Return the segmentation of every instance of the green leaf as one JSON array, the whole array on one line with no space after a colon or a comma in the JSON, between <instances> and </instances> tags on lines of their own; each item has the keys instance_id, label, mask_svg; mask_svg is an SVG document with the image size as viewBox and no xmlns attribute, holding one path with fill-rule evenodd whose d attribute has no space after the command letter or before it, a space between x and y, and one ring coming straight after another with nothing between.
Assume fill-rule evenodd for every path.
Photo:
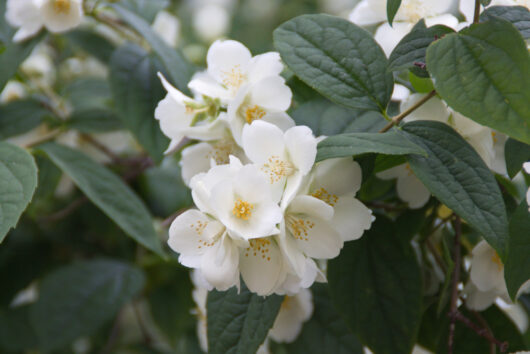
<instances>
[{"instance_id":1,"label":"green leaf","mask_svg":"<svg viewBox=\"0 0 530 354\"><path fill-rule=\"evenodd\" d=\"M193 67L187 61L180 52L170 47L154 32L149 24L143 19L119 4L112 4L113 7L124 21L137 31L150 45L160 61L164 66L169 75L168 79L181 91L186 94L189 92L187 85L194 71Z\"/></svg>"},{"instance_id":2,"label":"green leaf","mask_svg":"<svg viewBox=\"0 0 530 354\"><path fill-rule=\"evenodd\" d=\"M393 77L387 70L387 60L383 51L368 32L346 20L331 16L321 14L299 16L283 24L274 31L274 43L282 58L290 68L301 80L332 101L350 108L384 112L390 99L393 88Z\"/></svg>"},{"instance_id":3,"label":"green leaf","mask_svg":"<svg viewBox=\"0 0 530 354\"><path fill-rule=\"evenodd\" d=\"M302 331L299 335L294 343L287 345L288 353L293 354L320 354L324 353L343 354L363 354L363 347L353 333L349 330L344 321L334 307L329 297L327 286L322 284L314 284L312 287L314 310L312 317L308 322L304 323Z\"/></svg>"},{"instance_id":4,"label":"green leaf","mask_svg":"<svg viewBox=\"0 0 530 354\"><path fill-rule=\"evenodd\" d=\"M159 11L163 10L169 6L169 0L122 0L120 3L125 7L132 11L143 18L150 23L152 22Z\"/></svg>"},{"instance_id":5,"label":"green leaf","mask_svg":"<svg viewBox=\"0 0 530 354\"><path fill-rule=\"evenodd\" d=\"M513 179L518 172L521 171L524 162L530 161L530 145L523 143L509 137L505 144L505 156L506 166L509 177Z\"/></svg>"},{"instance_id":6,"label":"green leaf","mask_svg":"<svg viewBox=\"0 0 530 354\"><path fill-rule=\"evenodd\" d=\"M395 130L383 134L377 133L353 133L341 134L329 137L318 144L318 149L316 161L320 161L331 158L351 156L367 153L378 153L392 155L396 155L417 154L427 156L426 152L423 148L412 142L399 132Z\"/></svg>"},{"instance_id":7,"label":"green leaf","mask_svg":"<svg viewBox=\"0 0 530 354\"><path fill-rule=\"evenodd\" d=\"M70 42L74 48L79 48L92 55L102 62L107 63L110 59L111 55L115 48L114 44L104 37L92 31L83 29L77 29L64 34L64 35Z\"/></svg>"},{"instance_id":8,"label":"green leaf","mask_svg":"<svg viewBox=\"0 0 530 354\"><path fill-rule=\"evenodd\" d=\"M154 112L158 102L164 98L165 92L156 73L161 70L158 62L140 47L132 44L126 44L115 52L112 57L110 67L110 83L115 102L116 111L123 123L134 135L140 143L157 162L161 161L164 152L169 144L169 139L161 132L158 122L154 117Z\"/></svg>"},{"instance_id":9,"label":"green leaf","mask_svg":"<svg viewBox=\"0 0 530 354\"><path fill-rule=\"evenodd\" d=\"M530 58L524 41L514 26L508 22L499 18L492 18L490 21L472 25L457 34L450 34L430 45L427 51L427 66L434 79L435 89L445 101L455 110L477 122L495 129L523 142L530 143L530 72Z\"/></svg>"},{"instance_id":10,"label":"green leaf","mask_svg":"<svg viewBox=\"0 0 530 354\"><path fill-rule=\"evenodd\" d=\"M122 122L116 114L108 110L95 108L96 109L90 109L78 111L74 111L66 122L66 125L72 129L85 133L101 133L119 130L123 128Z\"/></svg>"},{"instance_id":11,"label":"green leaf","mask_svg":"<svg viewBox=\"0 0 530 354\"><path fill-rule=\"evenodd\" d=\"M70 343L80 336L90 335L109 320L113 318L120 309L126 303L143 288L144 276L141 270L127 264L112 260L91 260L63 267L50 274L42 280L39 290L39 297L36 303L31 307L30 316L31 323L37 334L41 349L48 351L60 348Z\"/></svg>"},{"instance_id":12,"label":"green leaf","mask_svg":"<svg viewBox=\"0 0 530 354\"><path fill-rule=\"evenodd\" d=\"M414 90L415 90L419 93L428 93L434 90L434 86L431 79L429 77L423 78L425 77L420 77L409 71L408 75L410 84L413 86Z\"/></svg>"},{"instance_id":13,"label":"green leaf","mask_svg":"<svg viewBox=\"0 0 530 354\"><path fill-rule=\"evenodd\" d=\"M413 67L415 63L426 63L425 57L428 46L437 39L449 33L454 32L454 30L448 27L441 25L436 25L428 28L416 27L399 42L392 52L389 58L389 64L388 69L392 71L397 71ZM426 70L422 68L421 72L425 75L420 75L423 77L428 77Z\"/></svg>"},{"instance_id":14,"label":"green leaf","mask_svg":"<svg viewBox=\"0 0 530 354\"><path fill-rule=\"evenodd\" d=\"M510 234L508 244L508 253L506 259L504 274L507 288L512 299L515 300L517 292L523 283L530 279L530 216L529 207L524 199L511 217L509 227Z\"/></svg>"},{"instance_id":15,"label":"green leaf","mask_svg":"<svg viewBox=\"0 0 530 354\"><path fill-rule=\"evenodd\" d=\"M357 132L377 132L386 125L386 121L380 113L371 111L365 113L361 111L349 109L335 104L325 99L321 98L308 101L300 105L298 108L291 112L291 116L295 121L297 125L305 125L310 127L316 136L323 135L330 136L342 133Z\"/></svg>"},{"instance_id":16,"label":"green leaf","mask_svg":"<svg viewBox=\"0 0 530 354\"><path fill-rule=\"evenodd\" d=\"M378 216L375 222L361 239L346 243L339 257L328 262L328 279L332 299L338 311L344 318L349 326L365 345L376 353L410 353L415 342L421 318L422 288L421 270L409 241L395 236L393 224L383 216Z\"/></svg>"},{"instance_id":17,"label":"green leaf","mask_svg":"<svg viewBox=\"0 0 530 354\"><path fill-rule=\"evenodd\" d=\"M488 6L491 2L491 0L480 0L480 3L484 6Z\"/></svg>"},{"instance_id":18,"label":"green leaf","mask_svg":"<svg viewBox=\"0 0 530 354\"><path fill-rule=\"evenodd\" d=\"M390 25L392 25L394 17L398 11L401 4L401 0L388 0L386 5L387 19Z\"/></svg>"},{"instance_id":19,"label":"green leaf","mask_svg":"<svg viewBox=\"0 0 530 354\"><path fill-rule=\"evenodd\" d=\"M26 133L39 125L45 116L51 114L42 104L42 103L34 99L28 98L29 99L18 100L0 106L0 140Z\"/></svg>"},{"instance_id":20,"label":"green leaf","mask_svg":"<svg viewBox=\"0 0 530 354\"><path fill-rule=\"evenodd\" d=\"M30 305L26 305L8 309L4 312L0 312L0 349L3 352L23 352L29 349L34 349L38 347L38 340L35 331L31 325L29 316L30 312Z\"/></svg>"},{"instance_id":21,"label":"green leaf","mask_svg":"<svg viewBox=\"0 0 530 354\"><path fill-rule=\"evenodd\" d=\"M103 109L104 108L110 109L111 93L110 86L107 80L95 78L82 78L73 81L64 87L61 92L62 96L72 105L75 111L80 111L97 108Z\"/></svg>"},{"instance_id":22,"label":"green leaf","mask_svg":"<svg viewBox=\"0 0 530 354\"><path fill-rule=\"evenodd\" d=\"M530 11L526 7L520 6L494 6L486 9L480 16L480 20L481 22L490 20L495 17L499 17L512 23L520 32L524 39L530 39Z\"/></svg>"},{"instance_id":23,"label":"green leaf","mask_svg":"<svg viewBox=\"0 0 530 354\"><path fill-rule=\"evenodd\" d=\"M413 141L427 151L429 158L409 154L408 160L414 173L431 192L435 196L444 204L465 220L474 228L481 233L489 244L497 251L501 258L505 260L508 236L508 224L506 212L501 192L493 175L480 157L468 143L449 126L439 122L429 121L418 121L405 124L402 128L410 137Z\"/></svg>"},{"instance_id":24,"label":"green leaf","mask_svg":"<svg viewBox=\"0 0 530 354\"><path fill-rule=\"evenodd\" d=\"M117 176L105 167L95 162L82 153L71 148L53 143L48 143L39 146L59 168L69 175L76 184L93 203L97 206L131 237L142 245L158 254L163 256L161 245L153 226L153 222L148 210L138 196Z\"/></svg>"},{"instance_id":25,"label":"green leaf","mask_svg":"<svg viewBox=\"0 0 530 354\"><path fill-rule=\"evenodd\" d=\"M37 186L37 166L32 156L26 151L16 146L4 142L0 142L0 244L10 229L16 226L20 217L30 202Z\"/></svg>"},{"instance_id":26,"label":"green leaf","mask_svg":"<svg viewBox=\"0 0 530 354\"><path fill-rule=\"evenodd\" d=\"M250 292L242 282L240 292L234 287L224 292L214 290L209 293L207 299L207 310L208 346L210 354L254 354L265 339L269 330L272 326L284 298L277 295L262 297Z\"/></svg>"}]
</instances>

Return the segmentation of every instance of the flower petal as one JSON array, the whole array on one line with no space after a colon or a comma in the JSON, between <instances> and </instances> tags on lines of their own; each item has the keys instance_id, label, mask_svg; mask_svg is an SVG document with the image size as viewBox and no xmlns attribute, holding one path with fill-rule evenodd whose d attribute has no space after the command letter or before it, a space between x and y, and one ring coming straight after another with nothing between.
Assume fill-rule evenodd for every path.
<instances>
[{"instance_id":1,"label":"flower petal","mask_svg":"<svg viewBox=\"0 0 530 354\"><path fill-rule=\"evenodd\" d=\"M291 104L292 96L292 91L286 84L284 79L280 76L272 76L263 79L250 87L249 94L251 105L257 105L268 111L286 111Z\"/></svg>"},{"instance_id":2,"label":"flower petal","mask_svg":"<svg viewBox=\"0 0 530 354\"><path fill-rule=\"evenodd\" d=\"M298 170L305 176L310 171L314 164L317 151L317 141L309 127L305 126L295 126L295 127L288 129L285 133L284 137L285 145L291 161Z\"/></svg>"},{"instance_id":3,"label":"flower petal","mask_svg":"<svg viewBox=\"0 0 530 354\"><path fill-rule=\"evenodd\" d=\"M445 103L440 99L434 96L418 108L409 114L404 120L407 122L419 120L424 120L437 121L447 123L450 113ZM402 112L413 106L415 104L419 102L425 95L416 93L411 95L405 100L401 103L400 108L401 112Z\"/></svg>"},{"instance_id":4,"label":"flower petal","mask_svg":"<svg viewBox=\"0 0 530 354\"><path fill-rule=\"evenodd\" d=\"M217 290L224 291L234 286L239 286L239 249L226 233L202 258L201 269L203 275L206 281L216 288Z\"/></svg>"},{"instance_id":5,"label":"flower petal","mask_svg":"<svg viewBox=\"0 0 530 354\"><path fill-rule=\"evenodd\" d=\"M430 191L426 188L420 180L419 180L411 171L409 175L398 178L396 186L397 193L400 199L408 203L408 204L411 209L415 209L420 208L425 205L428 201L431 195Z\"/></svg>"},{"instance_id":6,"label":"flower petal","mask_svg":"<svg viewBox=\"0 0 530 354\"><path fill-rule=\"evenodd\" d=\"M219 82L223 82L227 74L231 73L234 70L240 70L242 74L246 74L252 56L250 52L242 43L232 40L216 40L210 47L207 54L207 61L208 73Z\"/></svg>"},{"instance_id":7,"label":"flower petal","mask_svg":"<svg viewBox=\"0 0 530 354\"><path fill-rule=\"evenodd\" d=\"M351 195L346 196L340 196L334 207L334 213L332 221L332 225L339 233L343 241L349 241L358 239L363 235L364 231L370 229L373 220L372 211L369 209L362 203Z\"/></svg>"},{"instance_id":8,"label":"flower petal","mask_svg":"<svg viewBox=\"0 0 530 354\"><path fill-rule=\"evenodd\" d=\"M377 28L374 38L380 46L381 46L387 57L389 57L391 53L396 46L402 38L410 32L413 26L413 23L405 22L394 22L391 27L388 23L384 23Z\"/></svg>"},{"instance_id":9,"label":"flower petal","mask_svg":"<svg viewBox=\"0 0 530 354\"><path fill-rule=\"evenodd\" d=\"M386 11L386 0L361 0L355 7L349 16L349 20L354 23L360 26L373 25L387 20Z\"/></svg>"},{"instance_id":10,"label":"flower petal","mask_svg":"<svg viewBox=\"0 0 530 354\"><path fill-rule=\"evenodd\" d=\"M275 321L269 333L270 337L277 342L285 342L289 343L294 341L300 333L304 322L308 320L313 312L312 293L307 289L302 289L297 295L285 297Z\"/></svg>"},{"instance_id":11,"label":"flower petal","mask_svg":"<svg viewBox=\"0 0 530 354\"><path fill-rule=\"evenodd\" d=\"M336 158L325 160L316 164L314 175L314 179L312 183L312 191L317 189L324 188L326 192L333 194L338 196L353 193L355 194L360 188L362 180L362 173L360 165L350 157L345 158Z\"/></svg>"},{"instance_id":12,"label":"flower petal","mask_svg":"<svg viewBox=\"0 0 530 354\"><path fill-rule=\"evenodd\" d=\"M281 129L276 126L266 122L260 121L254 121L253 123L244 127L242 137L242 145L246 154L251 161L259 165L266 164L271 156L276 156L281 159L285 159L285 151L284 134Z\"/></svg>"},{"instance_id":13,"label":"flower petal","mask_svg":"<svg viewBox=\"0 0 530 354\"><path fill-rule=\"evenodd\" d=\"M278 76L283 70L283 65L281 61L279 53L275 52L268 52L263 54L255 56L251 59L249 68L248 73L248 78L250 83L256 83L261 80L267 77L272 76Z\"/></svg>"},{"instance_id":14,"label":"flower petal","mask_svg":"<svg viewBox=\"0 0 530 354\"><path fill-rule=\"evenodd\" d=\"M41 12L43 23L50 32L63 32L72 29L80 24L83 16L83 9L81 0L70 0L69 3L70 6L66 12L58 12L54 7L54 1L49 0L45 0L41 7Z\"/></svg>"}]
</instances>

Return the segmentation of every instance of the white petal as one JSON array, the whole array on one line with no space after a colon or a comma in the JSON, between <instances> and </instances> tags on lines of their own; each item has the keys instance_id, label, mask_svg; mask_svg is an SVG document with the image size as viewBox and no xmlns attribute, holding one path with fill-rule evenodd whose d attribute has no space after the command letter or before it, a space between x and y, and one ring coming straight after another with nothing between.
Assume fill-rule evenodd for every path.
<instances>
[{"instance_id":1,"label":"white petal","mask_svg":"<svg viewBox=\"0 0 530 354\"><path fill-rule=\"evenodd\" d=\"M471 281L466 284L464 291L466 295L466 305L469 309L477 311L482 311L486 309L494 303L497 297L497 293L494 291L480 291Z\"/></svg>"},{"instance_id":2,"label":"white petal","mask_svg":"<svg viewBox=\"0 0 530 354\"><path fill-rule=\"evenodd\" d=\"M80 24L83 17L83 9L81 0L69 0L69 9L65 12L58 12L54 7L54 1L50 0L45 0L41 7L42 18L45 26L50 32L63 32L78 26Z\"/></svg>"},{"instance_id":3,"label":"white petal","mask_svg":"<svg viewBox=\"0 0 530 354\"><path fill-rule=\"evenodd\" d=\"M283 258L275 239L271 237L255 239L249 241L249 247L241 251L240 256L240 268L242 277L249 290L263 296L270 295L283 280L285 275L282 271L283 267Z\"/></svg>"},{"instance_id":4,"label":"white petal","mask_svg":"<svg viewBox=\"0 0 530 354\"><path fill-rule=\"evenodd\" d=\"M193 145L182 150L180 164L182 177L184 181L188 187L192 177L202 172L207 172L210 168L210 157L215 153L214 149L211 144L207 143L198 143L200 144Z\"/></svg>"},{"instance_id":5,"label":"white petal","mask_svg":"<svg viewBox=\"0 0 530 354\"><path fill-rule=\"evenodd\" d=\"M267 77L272 76L279 76L283 69L283 65L281 61L279 53L275 52L269 52L253 57L251 60L249 69L248 78L250 83L256 83L261 80Z\"/></svg>"},{"instance_id":6,"label":"white petal","mask_svg":"<svg viewBox=\"0 0 530 354\"><path fill-rule=\"evenodd\" d=\"M417 177L410 170L410 174L404 177L398 178L396 187L397 193L400 199L408 203L408 204L411 209L415 209L420 208L425 205L428 201L431 195L429 191Z\"/></svg>"},{"instance_id":7,"label":"white petal","mask_svg":"<svg viewBox=\"0 0 530 354\"><path fill-rule=\"evenodd\" d=\"M291 161L298 170L304 175L310 171L315 161L317 150L317 141L309 127L303 126L295 126L295 127L288 129L285 133L284 137L285 145Z\"/></svg>"},{"instance_id":8,"label":"white petal","mask_svg":"<svg viewBox=\"0 0 530 354\"><path fill-rule=\"evenodd\" d=\"M459 21L456 17L450 14L441 14L441 15L433 17L425 18L425 23L427 27L430 27L436 25L443 25L455 29L458 25Z\"/></svg>"},{"instance_id":9,"label":"white petal","mask_svg":"<svg viewBox=\"0 0 530 354\"><path fill-rule=\"evenodd\" d=\"M530 162L526 162L524 163L523 164L523 169L527 172L525 173L530 174Z\"/></svg>"},{"instance_id":10,"label":"white petal","mask_svg":"<svg viewBox=\"0 0 530 354\"><path fill-rule=\"evenodd\" d=\"M399 84L395 84L391 99L394 101L402 101L406 99L411 93L408 88L404 86Z\"/></svg>"},{"instance_id":11,"label":"white petal","mask_svg":"<svg viewBox=\"0 0 530 354\"><path fill-rule=\"evenodd\" d=\"M245 153L251 161L259 165L266 164L271 156L276 156L281 159L285 159L285 151L284 134L281 129L269 123L261 121L254 121L253 123L244 127L242 137L242 145Z\"/></svg>"},{"instance_id":12,"label":"white petal","mask_svg":"<svg viewBox=\"0 0 530 354\"><path fill-rule=\"evenodd\" d=\"M339 197L338 201L334 207L334 213L332 221L332 225L339 233L343 241L349 241L358 239L363 235L364 231L370 229L372 222L372 211L366 207L363 203L349 195L350 196L343 196Z\"/></svg>"},{"instance_id":13,"label":"white petal","mask_svg":"<svg viewBox=\"0 0 530 354\"><path fill-rule=\"evenodd\" d=\"M426 120L437 121L447 123L450 113L446 106L444 102L437 97L433 97L425 103L415 110L408 115L404 120L407 122L419 120ZM403 112L421 100L425 95L423 94L411 94L406 100L402 102L400 108L401 112Z\"/></svg>"},{"instance_id":14,"label":"white petal","mask_svg":"<svg viewBox=\"0 0 530 354\"><path fill-rule=\"evenodd\" d=\"M226 290L235 285L239 287L239 251L235 243L226 234L202 257L201 270L205 279L218 290L222 291Z\"/></svg>"},{"instance_id":15,"label":"white petal","mask_svg":"<svg viewBox=\"0 0 530 354\"><path fill-rule=\"evenodd\" d=\"M232 96L229 91L225 88L213 77L205 71L203 72L199 72L194 75L188 84L188 86L197 96L197 94L220 99L224 102L226 102L232 98Z\"/></svg>"},{"instance_id":16,"label":"white petal","mask_svg":"<svg viewBox=\"0 0 530 354\"><path fill-rule=\"evenodd\" d=\"M287 220L287 225L296 241L297 247L310 257L320 259L329 259L337 257L343 245L343 242L338 232L334 229L329 221L305 215L298 215L294 216L290 214Z\"/></svg>"},{"instance_id":17,"label":"white petal","mask_svg":"<svg viewBox=\"0 0 530 354\"><path fill-rule=\"evenodd\" d=\"M391 53L396 46L403 37L411 31L413 24L406 22L393 22L392 28L387 22L378 27L374 36L374 38L380 46L381 46L387 57L389 57Z\"/></svg>"},{"instance_id":18,"label":"white petal","mask_svg":"<svg viewBox=\"0 0 530 354\"><path fill-rule=\"evenodd\" d=\"M361 26L370 25L376 24L387 20L386 11L386 1L382 0L363 0L358 3L349 16L349 20L354 23Z\"/></svg>"},{"instance_id":19,"label":"white petal","mask_svg":"<svg viewBox=\"0 0 530 354\"><path fill-rule=\"evenodd\" d=\"M475 2L467 0L460 0L459 3L459 8L460 12L464 15L464 17L467 22L471 22L473 20L474 14L474 8Z\"/></svg>"},{"instance_id":20,"label":"white petal","mask_svg":"<svg viewBox=\"0 0 530 354\"><path fill-rule=\"evenodd\" d=\"M215 242L215 237L219 235L224 229L223 225L197 210L188 210L176 218L170 226L168 244L172 250L180 254L179 260L183 265L196 268L199 264L200 260L197 256L202 256L208 248L212 247Z\"/></svg>"},{"instance_id":21,"label":"white petal","mask_svg":"<svg viewBox=\"0 0 530 354\"><path fill-rule=\"evenodd\" d=\"M352 193L355 194L360 188L362 180L362 173L360 165L350 157L345 158L337 158L325 160L316 164L314 175L314 180L312 184L312 191L324 188L327 193L334 194L338 196Z\"/></svg>"},{"instance_id":22,"label":"white petal","mask_svg":"<svg viewBox=\"0 0 530 354\"><path fill-rule=\"evenodd\" d=\"M41 29L43 25L39 22L35 22L35 23L25 25L19 28L19 29L15 34L12 40L16 43L21 42L36 35Z\"/></svg>"},{"instance_id":23,"label":"white petal","mask_svg":"<svg viewBox=\"0 0 530 354\"><path fill-rule=\"evenodd\" d=\"M207 54L207 59L208 73L219 82L222 82L233 70L237 70L241 72L241 74L246 75L251 58L251 53L244 45L239 42L232 40L216 40L210 47Z\"/></svg>"},{"instance_id":24,"label":"white petal","mask_svg":"<svg viewBox=\"0 0 530 354\"><path fill-rule=\"evenodd\" d=\"M308 289L302 289L297 295L285 297L275 321L269 333L270 337L277 342L285 342L289 343L294 341L300 333L304 322L309 319L313 311L312 295Z\"/></svg>"},{"instance_id":25,"label":"white petal","mask_svg":"<svg viewBox=\"0 0 530 354\"><path fill-rule=\"evenodd\" d=\"M159 102L155 110L155 117L160 123L160 128L164 134L172 140L179 141L184 137L184 129L190 125L193 117L189 114L187 114L184 106L173 99L173 97L168 94L163 100Z\"/></svg>"},{"instance_id":26,"label":"white petal","mask_svg":"<svg viewBox=\"0 0 530 354\"><path fill-rule=\"evenodd\" d=\"M264 79L251 86L249 92L251 105L257 105L269 111L286 111L289 107L291 105L292 95L291 89L285 84L285 80L280 76L272 76Z\"/></svg>"},{"instance_id":27,"label":"white petal","mask_svg":"<svg viewBox=\"0 0 530 354\"><path fill-rule=\"evenodd\" d=\"M177 17L166 11L159 11L156 16L153 22L152 27L155 32L171 47L176 47L179 35L180 29L180 22Z\"/></svg>"},{"instance_id":28,"label":"white petal","mask_svg":"<svg viewBox=\"0 0 530 354\"><path fill-rule=\"evenodd\" d=\"M484 241L480 241L475 247L472 252L473 256L471 263L470 279L480 291L489 291L493 289L501 289L505 286L504 279L504 267L494 249Z\"/></svg>"},{"instance_id":29,"label":"white petal","mask_svg":"<svg viewBox=\"0 0 530 354\"><path fill-rule=\"evenodd\" d=\"M293 199L293 201L289 205L288 213L295 214L303 214L312 216L320 218L324 220L332 220L334 212L333 207L322 201L314 197L306 195L300 195Z\"/></svg>"},{"instance_id":30,"label":"white petal","mask_svg":"<svg viewBox=\"0 0 530 354\"><path fill-rule=\"evenodd\" d=\"M267 112L261 120L272 124L278 127L283 131L285 131L290 128L295 126L295 122L294 121L287 113L283 112Z\"/></svg>"},{"instance_id":31,"label":"white petal","mask_svg":"<svg viewBox=\"0 0 530 354\"><path fill-rule=\"evenodd\" d=\"M409 175L410 171L406 164L402 164L377 173L376 174L377 177L384 180L388 180L403 177Z\"/></svg>"}]
</instances>

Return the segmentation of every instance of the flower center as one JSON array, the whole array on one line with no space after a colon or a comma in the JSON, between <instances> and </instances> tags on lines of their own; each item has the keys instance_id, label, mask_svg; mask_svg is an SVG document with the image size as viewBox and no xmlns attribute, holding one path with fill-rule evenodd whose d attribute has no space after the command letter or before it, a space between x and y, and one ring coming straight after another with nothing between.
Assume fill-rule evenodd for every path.
<instances>
[{"instance_id":1,"label":"flower center","mask_svg":"<svg viewBox=\"0 0 530 354\"><path fill-rule=\"evenodd\" d=\"M198 248L200 249L203 247L210 247L214 245L217 241L220 235L216 235L211 241L207 241L202 238L203 233L205 229L209 223L210 222L206 221L197 220L194 224L190 224L190 228L194 230L199 238L198 244L199 242Z\"/></svg>"},{"instance_id":2,"label":"flower center","mask_svg":"<svg viewBox=\"0 0 530 354\"><path fill-rule=\"evenodd\" d=\"M259 105L253 105L255 106L246 108L245 113L245 119L248 124L251 124L254 120L261 119L266 114L265 110L258 106Z\"/></svg>"},{"instance_id":3,"label":"flower center","mask_svg":"<svg viewBox=\"0 0 530 354\"><path fill-rule=\"evenodd\" d=\"M494 143L497 143L498 141L497 137L495 136L497 135L496 132L492 131L491 134L492 138Z\"/></svg>"},{"instance_id":4,"label":"flower center","mask_svg":"<svg viewBox=\"0 0 530 354\"><path fill-rule=\"evenodd\" d=\"M287 215L286 218L288 228L291 233L295 239L302 241L303 240L308 241L308 236L309 230L313 228L315 225L314 223L308 220L304 220L296 217L292 215Z\"/></svg>"},{"instance_id":5,"label":"flower center","mask_svg":"<svg viewBox=\"0 0 530 354\"><path fill-rule=\"evenodd\" d=\"M405 0L402 4L399 10L403 17L405 21L414 23L418 21L422 18L437 15L431 11L421 0Z\"/></svg>"},{"instance_id":6,"label":"flower center","mask_svg":"<svg viewBox=\"0 0 530 354\"><path fill-rule=\"evenodd\" d=\"M235 151L235 146L233 142L229 140L221 140L213 144L212 143L213 150L208 153L207 156L208 160L213 159L218 165L229 164L229 156Z\"/></svg>"},{"instance_id":7,"label":"flower center","mask_svg":"<svg viewBox=\"0 0 530 354\"><path fill-rule=\"evenodd\" d=\"M234 94L246 80L246 75L242 71L239 65L235 65L230 71L226 71L222 73L222 83Z\"/></svg>"},{"instance_id":8,"label":"flower center","mask_svg":"<svg viewBox=\"0 0 530 354\"><path fill-rule=\"evenodd\" d=\"M408 175L409 176L415 175L414 174L411 168L409 163L406 163L405 166L406 171L407 169Z\"/></svg>"},{"instance_id":9,"label":"flower center","mask_svg":"<svg viewBox=\"0 0 530 354\"><path fill-rule=\"evenodd\" d=\"M492 261L497 264L499 271L503 269L504 266L500 258L497 253L498 252L494 252L493 256L491 258Z\"/></svg>"},{"instance_id":10,"label":"flower center","mask_svg":"<svg viewBox=\"0 0 530 354\"><path fill-rule=\"evenodd\" d=\"M242 201L239 197L234 204L234 207L232 211L233 215L240 219L247 220L249 219L252 214L252 210L254 209L254 205L245 201Z\"/></svg>"},{"instance_id":11,"label":"flower center","mask_svg":"<svg viewBox=\"0 0 530 354\"><path fill-rule=\"evenodd\" d=\"M270 250L271 242L268 238L258 238L249 240L249 247L245 251L245 257L249 257L249 254L257 257L261 256L261 258L267 260L265 261L270 261L271 259L269 254Z\"/></svg>"},{"instance_id":12,"label":"flower center","mask_svg":"<svg viewBox=\"0 0 530 354\"><path fill-rule=\"evenodd\" d=\"M323 201L331 206L335 206L339 198L338 196L334 194L330 194L325 188L321 188L310 194L314 197Z\"/></svg>"},{"instance_id":13,"label":"flower center","mask_svg":"<svg viewBox=\"0 0 530 354\"><path fill-rule=\"evenodd\" d=\"M70 0L53 0L53 8L55 12L59 14L62 13L67 14L70 10L71 5Z\"/></svg>"},{"instance_id":14,"label":"flower center","mask_svg":"<svg viewBox=\"0 0 530 354\"><path fill-rule=\"evenodd\" d=\"M295 297L288 296L286 295L283 300L281 305L281 309L286 310L290 308L293 302L293 298Z\"/></svg>"},{"instance_id":15,"label":"flower center","mask_svg":"<svg viewBox=\"0 0 530 354\"><path fill-rule=\"evenodd\" d=\"M272 184L279 181L284 177L287 177L293 174L295 170L294 166L290 162L281 159L277 156L273 155L268 160L268 162L263 165L261 169L264 172L269 176L270 183Z\"/></svg>"}]
</instances>

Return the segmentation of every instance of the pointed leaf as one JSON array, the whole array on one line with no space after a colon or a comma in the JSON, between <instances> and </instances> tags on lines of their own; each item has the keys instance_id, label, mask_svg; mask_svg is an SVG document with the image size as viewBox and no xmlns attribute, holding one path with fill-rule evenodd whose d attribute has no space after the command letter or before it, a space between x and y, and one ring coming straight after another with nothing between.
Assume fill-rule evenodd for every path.
<instances>
[{"instance_id":1,"label":"pointed leaf","mask_svg":"<svg viewBox=\"0 0 530 354\"><path fill-rule=\"evenodd\" d=\"M487 21L495 17L499 17L512 23L520 32L524 39L530 39L530 11L526 7L520 6L493 6L486 9L480 16L480 21Z\"/></svg>"},{"instance_id":2,"label":"pointed leaf","mask_svg":"<svg viewBox=\"0 0 530 354\"><path fill-rule=\"evenodd\" d=\"M505 265L504 274L507 288L511 298L515 300L518 291L522 284L530 279L530 214L529 207L524 199L511 217L509 227L510 234L508 244L508 253Z\"/></svg>"}]
</instances>

